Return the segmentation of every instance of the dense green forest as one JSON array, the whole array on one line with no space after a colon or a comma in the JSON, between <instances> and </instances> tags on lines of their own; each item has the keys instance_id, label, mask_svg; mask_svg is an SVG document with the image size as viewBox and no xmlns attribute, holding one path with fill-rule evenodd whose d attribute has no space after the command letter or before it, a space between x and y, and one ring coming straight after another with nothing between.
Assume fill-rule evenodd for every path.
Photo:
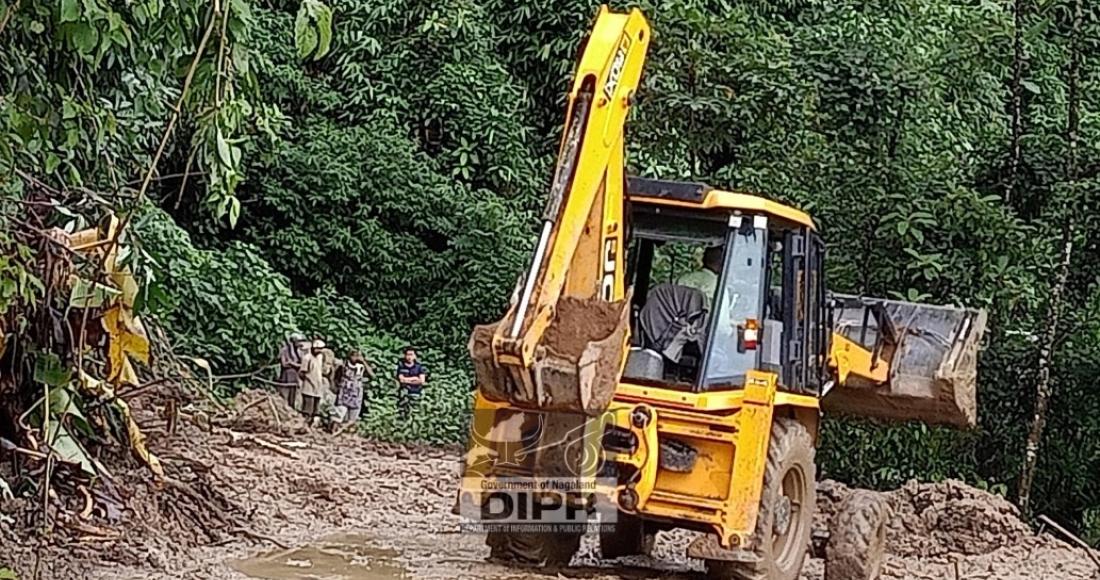
<instances>
[{"instance_id":1,"label":"dense green forest","mask_svg":"<svg viewBox=\"0 0 1100 580\"><path fill-rule=\"evenodd\" d=\"M471 385L463 350L471 324L498 318L530 249L556 146L573 57L598 5L574 0L533 3L492 0L286 2L216 1L2 0L0 30L8 48L0 56L0 159L4 164L0 309L31 300L38 289L22 274L32 260L13 231L37 190L57 192L63 215L92 215L105 205L133 216L139 249L133 262L147 284L139 309L166 329L180 350L205 357L224 376L262 368L292 327L323 336L341 348L363 346L377 364L387 367L405 342L421 346L433 375L425 412L411 428L394 424L389 388L379 380L365 428L370 435L460 442ZM1100 287L1100 6L1085 0L673 2L638 3L653 23L654 42L628 131L630 171L643 176L697 180L771 196L813 212L829 245L828 277L833 290L987 308L991 326L981 365L979 429L964 433L915 425L882 426L836 419L827 422L821 458L824 474L860 485L888 488L912 478L958 477L1015 497L1037 400L1049 400L1034 481L1031 509L1060 516L1095 542L1100 536Z\"/></svg>"}]
</instances>

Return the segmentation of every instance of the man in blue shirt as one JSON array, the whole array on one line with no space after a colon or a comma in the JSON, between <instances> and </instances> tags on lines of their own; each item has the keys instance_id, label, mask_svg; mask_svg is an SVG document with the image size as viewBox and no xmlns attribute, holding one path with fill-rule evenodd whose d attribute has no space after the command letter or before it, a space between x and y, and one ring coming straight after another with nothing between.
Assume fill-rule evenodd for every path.
<instances>
[{"instance_id":1,"label":"man in blue shirt","mask_svg":"<svg viewBox=\"0 0 1100 580\"><path fill-rule=\"evenodd\" d=\"M417 360L416 350L412 346L404 348L404 357L397 363L396 378L398 389L398 411L402 420L408 419L411 409L417 405L422 394L423 388L426 382L426 370Z\"/></svg>"}]
</instances>

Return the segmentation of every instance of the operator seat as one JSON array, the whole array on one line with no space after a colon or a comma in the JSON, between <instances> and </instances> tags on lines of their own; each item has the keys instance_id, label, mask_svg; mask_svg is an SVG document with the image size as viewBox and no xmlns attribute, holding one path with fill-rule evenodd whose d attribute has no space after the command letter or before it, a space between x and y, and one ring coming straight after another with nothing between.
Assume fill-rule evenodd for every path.
<instances>
[{"instance_id":1,"label":"operator seat","mask_svg":"<svg viewBox=\"0 0 1100 580\"><path fill-rule=\"evenodd\" d=\"M678 367L697 367L699 354L703 349L707 314L706 299L703 293L695 288L663 282L649 291L645 304L638 313L636 343L630 350L624 371L624 377L659 381L665 379L666 363Z\"/></svg>"}]
</instances>

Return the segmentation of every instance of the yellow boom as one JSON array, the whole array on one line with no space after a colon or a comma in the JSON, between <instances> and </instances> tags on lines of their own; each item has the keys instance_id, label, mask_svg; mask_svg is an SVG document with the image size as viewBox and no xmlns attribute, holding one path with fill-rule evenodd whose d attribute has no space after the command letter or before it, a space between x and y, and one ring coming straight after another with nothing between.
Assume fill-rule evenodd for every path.
<instances>
[{"instance_id":1,"label":"yellow boom","mask_svg":"<svg viewBox=\"0 0 1100 580\"><path fill-rule=\"evenodd\" d=\"M487 396L540 409L590 409L601 412L610 400L625 355L628 327L623 264L624 125L639 82L649 40L649 26L637 8L624 15L610 12L605 6L600 9L575 74L554 175L536 250L518 295L505 317L497 324L475 328L470 344L479 380ZM573 313L584 318L582 325L569 324ZM559 344L562 340L574 343L575 347Z\"/></svg>"}]
</instances>

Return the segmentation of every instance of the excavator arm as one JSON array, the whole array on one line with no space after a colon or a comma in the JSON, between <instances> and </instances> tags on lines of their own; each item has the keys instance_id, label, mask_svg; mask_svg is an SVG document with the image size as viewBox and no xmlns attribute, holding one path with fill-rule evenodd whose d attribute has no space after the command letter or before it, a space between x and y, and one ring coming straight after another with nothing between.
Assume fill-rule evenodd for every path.
<instances>
[{"instance_id":1,"label":"excavator arm","mask_svg":"<svg viewBox=\"0 0 1100 580\"><path fill-rule=\"evenodd\" d=\"M624 265L624 125L638 85L649 41L649 25L637 8L625 14L614 13L602 6L577 65L553 179L534 256L510 309L499 323L475 328L469 344L480 386L487 397L531 409L599 412L610 399L625 355L628 330Z\"/></svg>"}]
</instances>

